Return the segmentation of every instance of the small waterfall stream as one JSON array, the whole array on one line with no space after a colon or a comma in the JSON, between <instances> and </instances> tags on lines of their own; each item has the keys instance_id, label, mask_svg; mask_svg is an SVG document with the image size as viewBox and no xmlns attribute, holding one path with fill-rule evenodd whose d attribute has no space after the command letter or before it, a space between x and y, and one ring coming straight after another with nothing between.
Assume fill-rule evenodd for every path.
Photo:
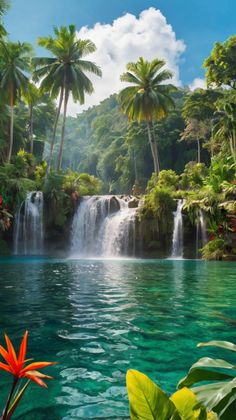
<instances>
[{"instance_id":1,"label":"small waterfall stream","mask_svg":"<svg viewBox=\"0 0 236 420\"><path fill-rule=\"evenodd\" d=\"M174 213L174 225L172 241L172 252L171 257L174 258L183 258L183 224L182 209L185 203L183 199L179 199L177 203L177 208L175 212Z\"/></svg>"},{"instance_id":2,"label":"small waterfall stream","mask_svg":"<svg viewBox=\"0 0 236 420\"><path fill-rule=\"evenodd\" d=\"M135 256L135 219L137 208L129 208L128 200L117 196L92 196L83 198L74 217L72 227L71 251L71 255L82 257L92 257L96 256L105 257L130 256Z\"/></svg>"},{"instance_id":3,"label":"small waterfall stream","mask_svg":"<svg viewBox=\"0 0 236 420\"><path fill-rule=\"evenodd\" d=\"M17 212L15 217L14 232L14 255L39 255L43 253L43 239L44 235L43 228L43 193L39 191L35 191L27 194L25 201L21 205Z\"/></svg>"}]
</instances>

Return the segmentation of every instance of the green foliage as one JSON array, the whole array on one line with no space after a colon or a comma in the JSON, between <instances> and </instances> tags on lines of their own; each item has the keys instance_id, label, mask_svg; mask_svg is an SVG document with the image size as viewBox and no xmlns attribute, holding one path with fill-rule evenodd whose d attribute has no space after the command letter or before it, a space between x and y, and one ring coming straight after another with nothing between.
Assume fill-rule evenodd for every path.
<instances>
[{"instance_id":1,"label":"green foliage","mask_svg":"<svg viewBox=\"0 0 236 420\"><path fill-rule=\"evenodd\" d=\"M234 162L233 161L232 157L222 158L217 158L219 157L212 159L209 174L204 183L206 185L211 187L214 192L218 193L222 191L223 187L225 181L229 182L234 180L235 178L235 172L236 166Z\"/></svg>"},{"instance_id":2,"label":"green foliage","mask_svg":"<svg viewBox=\"0 0 236 420\"><path fill-rule=\"evenodd\" d=\"M226 85L234 89L236 88L236 71L235 67L236 55L236 35L230 37L222 43L216 42L212 51L209 57L204 61L204 66L207 70L206 75L208 85L219 86Z\"/></svg>"},{"instance_id":3,"label":"green foliage","mask_svg":"<svg viewBox=\"0 0 236 420\"><path fill-rule=\"evenodd\" d=\"M179 181L179 177L174 171L170 169L171 170L162 170L158 175L154 173L153 173L151 178L148 182L147 189L147 191L151 191L155 186L158 186L162 188L169 188L173 190L175 190L178 186Z\"/></svg>"},{"instance_id":4,"label":"green foliage","mask_svg":"<svg viewBox=\"0 0 236 420\"><path fill-rule=\"evenodd\" d=\"M80 174L75 172L69 171L67 173L51 171L46 177L43 187L43 190L47 204L48 212L47 224L53 226L65 227L74 208L75 203L80 196L97 194L100 190L101 186L101 182L95 177L85 173Z\"/></svg>"},{"instance_id":5,"label":"green foliage","mask_svg":"<svg viewBox=\"0 0 236 420\"><path fill-rule=\"evenodd\" d=\"M11 225L11 220L12 216L7 209L3 208L0 205L0 231L4 231L9 229Z\"/></svg>"},{"instance_id":6,"label":"green foliage","mask_svg":"<svg viewBox=\"0 0 236 420\"><path fill-rule=\"evenodd\" d=\"M203 406L199 404L195 394L190 389L184 388L176 392L169 398L166 393L146 376L142 373L135 370L128 370L126 377L127 388L130 406L130 414L131 420L145 419L146 420L197 420L216 419L217 417L212 413L207 412Z\"/></svg>"},{"instance_id":7,"label":"green foliage","mask_svg":"<svg viewBox=\"0 0 236 420\"><path fill-rule=\"evenodd\" d=\"M90 195L94 195L99 193L101 189L101 181L97 178L93 176L86 173L78 174L77 172L67 171L69 172L65 174L63 184L62 186L66 193L70 194L74 192L78 193L79 196Z\"/></svg>"},{"instance_id":8,"label":"green foliage","mask_svg":"<svg viewBox=\"0 0 236 420\"><path fill-rule=\"evenodd\" d=\"M129 370L126 377L128 394L129 398L130 406L130 416L132 420L141 418L148 420L158 419L162 420L169 419L174 419L178 420L180 418L177 414L176 408L174 404L162 390L145 375L137 371L133 370Z\"/></svg>"},{"instance_id":9,"label":"green foliage","mask_svg":"<svg viewBox=\"0 0 236 420\"><path fill-rule=\"evenodd\" d=\"M225 254L226 242L224 239L220 238L216 238L211 240L202 248L202 255L204 259L209 260L222 260ZM218 227L216 224L216 228L218 228Z\"/></svg>"},{"instance_id":10,"label":"green foliage","mask_svg":"<svg viewBox=\"0 0 236 420\"><path fill-rule=\"evenodd\" d=\"M179 388L189 386L193 386L192 390L196 395L198 401L217 414L221 420L230 420L234 418L236 407L236 366L233 364L221 359L216 359L205 357L198 360L190 369L187 376L180 381L178 385ZM211 346L231 351L236 352L236 346L232 343L224 341L213 341L206 343L200 343L197 347L202 347ZM207 382L208 383L197 386L194 385Z\"/></svg>"},{"instance_id":11,"label":"green foliage","mask_svg":"<svg viewBox=\"0 0 236 420\"><path fill-rule=\"evenodd\" d=\"M20 151L14 158L12 163L6 163L2 166L0 166L0 176L1 194L5 196L5 200L12 212L16 209L20 202L24 200L27 192L37 189L37 185L33 177L34 166L33 165L33 156L23 151Z\"/></svg>"},{"instance_id":12,"label":"green foliage","mask_svg":"<svg viewBox=\"0 0 236 420\"><path fill-rule=\"evenodd\" d=\"M198 189L202 187L204 183L204 180L208 173L208 169L205 164L202 163L190 162L186 164L183 174L181 176L181 187L184 189Z\"/></svg>"},{"instance_id":13,"label":"green foliage","mask_svg":"<svg viewBox=\"0 0 236 420\"><path fill-rule=\"evenodd\" d=\"M173 212L175 208L176 204L172 196L172 189L165 187L161 187L157 185L145 196L144 203L140 211L140 216L142 220L150 220L155 219L158 225L158 229L161 234L166 235L172 230L173 220Z\"/></svg>"},{"instance_id":14,"label":"green foliage","mask_svg":"<svg viewBox=\"0 0 236 420\"><path fill-rule=\"evenodd\" d=\"M215 115L213 122L213 128L212 132L214 139L218 140L218 138L221 142L225 141L226 145L227 145L230 152L235 163L236 163L236 104L231 102L225 102Z\"/></svg>"}]
</instances>

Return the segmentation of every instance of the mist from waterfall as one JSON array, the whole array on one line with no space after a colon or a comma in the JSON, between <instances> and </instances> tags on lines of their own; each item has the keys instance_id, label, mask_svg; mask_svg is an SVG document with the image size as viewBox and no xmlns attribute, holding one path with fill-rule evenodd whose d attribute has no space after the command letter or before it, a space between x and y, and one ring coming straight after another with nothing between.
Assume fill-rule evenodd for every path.
<instances>
[{"instance_id":1,"label":"mist from waterfall","mask_svg":"<svg viewBox=\"0 0 236 420\"><path fill-rule=\"evenodd\" d=\"M15 216L14 229L14 247L13 251L15 255L39 255L43 253L43 242L44 238L43 219L43 193L39 191L35 191L27 194L26 200L22 203Z\"/></svg>"},{"instance_id":2,"label":"mist from waterfall","mask_svg":"<svg viewBox=\"0 0 236 420\"><path fill-rule=\"evenodd\" d=\"M135 251L136 234L135 230L136 208L129 208L128 199L123 198L116 196L110 196L101 196L83 197L75 214L72 225L71 248L71 255L75 257L103 257L108 258L122 256L135 256Z\"/></svg>"},{"instance_id":3,"label":"mist from waterfall","mask_svg":"<svg viewBox=\"0 0 236 420\"><path fill-rule=\"evenodd\" d=\"M171 258L183 258L183 222L182 209L185 203L183 199L179 199L177 203L177 208L175 212L174 213L174 224L172 240L172 249Z\"/></svg>"}]
</instances>

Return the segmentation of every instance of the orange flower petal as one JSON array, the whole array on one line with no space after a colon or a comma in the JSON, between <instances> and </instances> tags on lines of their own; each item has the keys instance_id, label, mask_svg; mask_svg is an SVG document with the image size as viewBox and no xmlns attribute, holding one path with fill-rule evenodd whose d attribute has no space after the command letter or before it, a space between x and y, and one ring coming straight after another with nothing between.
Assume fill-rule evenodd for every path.
<instances>
[{"instance_id":1,"label":"orange flower petal","mask_svg":"<svg viewBox=\"0 0 236 420\"><path fill-rule=\"evenodd\" d=\"M26 354L27 346L28 335L28 331L25 331L25 333L20 346L18 357L18 363L23 364L24 364Z\"/></svg>"},{"instance_id":2,"label":"orange flower petal","mask_svg":"<svg viewBox=\"0 0 236 420\"><path fill-rule=\"evenodd\" d=\"M34 370L30 371L29 371L25 374L28 375L32 375L40 378L53 379L53 377L51 376L46 375L38 371Z\"/></svg>"},{"instance_id":3,"label":"orange flower petal","mask_svg":"<svg viewBox=\"0 0 236 420\"><path fill-rule=\"evenodd\" d=\"M5 360L8 364L11 364L11 359L7 351L1 346L0 347L0 353Z\"/></svg>"},{"instance_id":4,"label":"orange flower petal","mask_svg":"<svg viewBox=\"0 0 236 420\"><path fill-rule=\"evenodd\" d=\"M1 362L0 363L0 369L4 370L10 373L13 373L11 369L12 368L7 365Z\"/></svg>"},{"instance_id":5,"label":"orange flower petal","mask_svg":"<svg viewBox=\"0 0 236 420\"><path fill-rule=\"evenodd\" d=\"M12 367L15 367L16 369L18 362L17 364L17 359L15 351L11 341L7 335L5 333L5 338L7 346L10 359L10 364L11 362Z\"/></svg>"},{"instance_id":6,"label":"orange flower petal","mask_svg":"<svg viewBox=\"0 0 236 420\"><path fill-rule=\"evenodd\" d=\"M52 365L57 364L54 362L36 362L32 363L27 366L23 369L21 371L22 373L46 367Z\"/></svg>"},{"instance_id":7,"label":"orange flower petal","mask_svg":"<svg viewBox=\"0 0 236 420\"><path fill-rule=\"evenodd\" d=\"M43 387L46 388L47 388L46 382L45 384L42 380L35 376L30 374L25 374L24 376L29 379L33 381L38 384L38 385Z\"/></svg>"}]
</instances>

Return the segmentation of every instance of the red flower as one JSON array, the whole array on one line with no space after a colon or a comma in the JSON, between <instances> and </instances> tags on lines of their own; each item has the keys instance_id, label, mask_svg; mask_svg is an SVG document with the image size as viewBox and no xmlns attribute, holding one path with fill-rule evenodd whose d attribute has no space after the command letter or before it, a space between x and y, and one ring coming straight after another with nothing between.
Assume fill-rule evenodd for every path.
<instances>
[{"instance_id":1,"label":"red flower","mask_svg":"<svg viewBox=\"0 0 236 420\"><path fill-rule=\"evenodd\" d=\"M50 379L53 377L42 374L36 370L55 364L54 362L34 362L24 366L26 362L33 359L25 359L27 347L28 331L26 331L22 340L19 351L18 358L11 341L5 333L5 337L7 348L7 350L0 346L0 353L6 362L6 363L0 362L0 369L4 370L12 374L16 380L24 377L31 380L35 382L39 385L46 388L48 387L42 379Z\"/></svg>"}]
</instances>

